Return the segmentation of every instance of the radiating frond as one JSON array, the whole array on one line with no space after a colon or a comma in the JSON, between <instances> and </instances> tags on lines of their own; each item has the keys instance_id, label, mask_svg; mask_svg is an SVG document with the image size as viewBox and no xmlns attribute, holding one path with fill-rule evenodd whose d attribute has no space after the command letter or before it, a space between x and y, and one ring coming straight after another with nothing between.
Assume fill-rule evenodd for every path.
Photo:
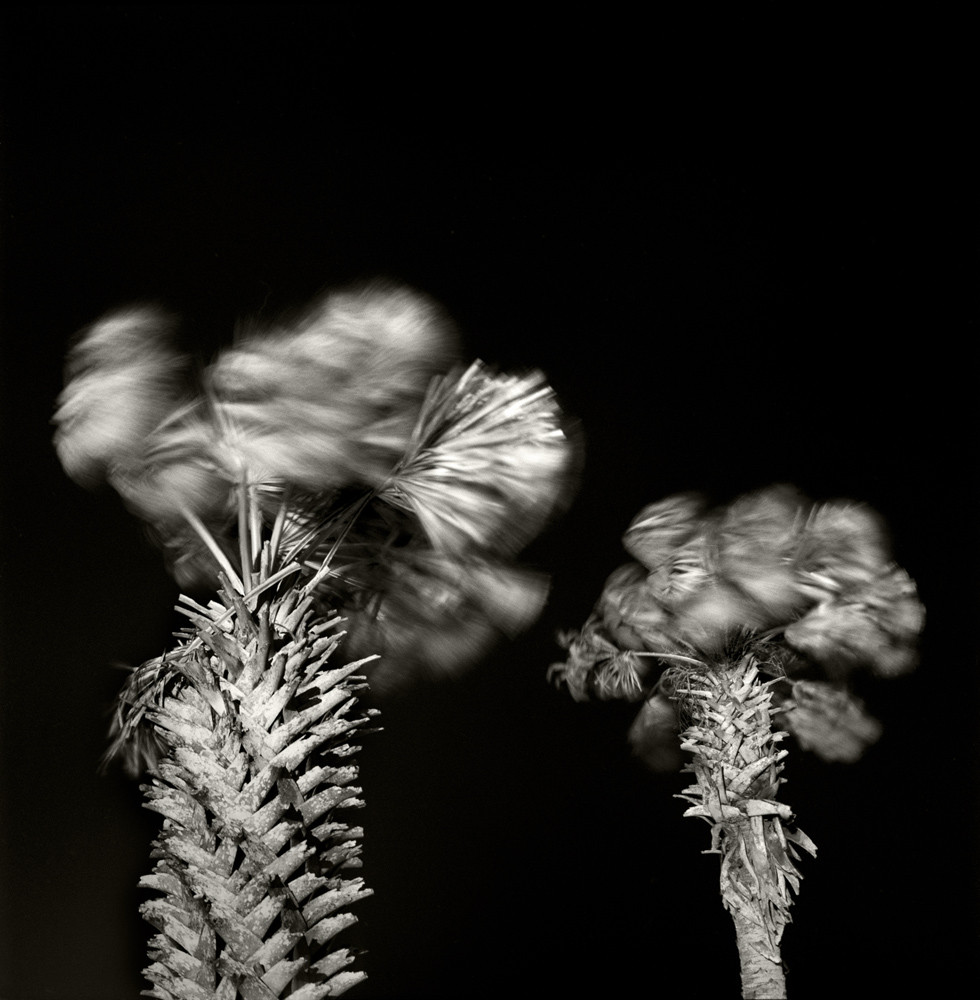
<instances>
[{"instance_id":1,"label":"radiating frond","mask_svg":"<svg viewBox=\"0 0 980 1000\"><path fill-rule=\"evenodd\" d=\"M648 577L648 589L655 600L663 606L673 611L681 607L713 580L717 578L716 558L714 548L714 521L709 517L697 526L694 532L669 554Z\"/></svg>"},{"instance_id":2,"label":"radiating frond","mask_svg":"<svg viewBox=\"0 0 980 1000\"><path fill-rule=\"evenodd\" d=\"M509 554L519 550L542 529L566 495L572 456L571 441L562 428L561 412L553 393L539 372L521 376L496 374L479 361L464 371L437 380L429 391L405 455L379 492L382 500L412 512L436 550L461 554L477 549Z\"/></svg>"},{"instance_id":3,"label":"radiating frond","mask_svg":"<svg viewBox=\"0 0 980 1000\"><path fill-rule=\"evenodd\" d=\"M676 644L672 637L673 621L669 610L657 600L650 585L650 579L644 567L637 563L629 563L618 568L608 577L597 605L597 610L611 639L621 648L628 650L669 651Z\"/></svg>"},{"instance_id":4,"label":"radiating frond","mask_svg":"<svg viewBox=\"0 0 980 1000\"><path fill-rule=\"evenodd\" d=\"M648 672L649 662L641 655L631 650L618 651L614 656L598 664L593 674L592 683L595 695L602 700L619 699L629 701L638 701L644 698L645 688L644 681Z\"/></svg>"},{"instance_id":5,"label":"radiating frond","mask_svg":"<svg viewBox=\"0 0 980 1000\"><path fill-rule=\"evenodd\" d=\"M833 501L815 506L810 513L801 534L796 560L803 586L814 600L819 601L877 576L891 561L890 546L886 528L879 514L866 505L848 501Z\"/></svg>"},{"instance_id":6,"label":"radiating frond","mask_svg":"<svg viewBox=\"0 0 980 1000\"><path fill-rule=\"evenodd\" d=\"M593 678L597 669L619 653L619 649L606 633L601 616L594 612L579 631L562 633L558 639L567 652L565 661L553 663L548 669L548 679L557 685L564 684L576 701L585 701L594 696Z\"/></svg>"}]
</instances>

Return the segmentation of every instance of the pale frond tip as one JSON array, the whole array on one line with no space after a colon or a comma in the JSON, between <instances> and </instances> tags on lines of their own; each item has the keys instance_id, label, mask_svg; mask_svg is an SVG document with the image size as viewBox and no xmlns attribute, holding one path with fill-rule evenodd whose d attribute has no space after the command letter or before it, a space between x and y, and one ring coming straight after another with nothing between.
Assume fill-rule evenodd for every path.
<instances>
[{"instance_id":1,"label":"pale frond tip","mask_svg":"<svg viewBox=\"0 0 980 1000\"><path fill-rule=\"evenodd\" d=\"M56 403L54 447L67 474L82 486L93 487L117 469L138 460L147 434L177 405L187 364L173 345L176 323L168 314L151 307L137 307L112 313L83 331L67 355L66 384Z\"/></svg>"}]
</instances>

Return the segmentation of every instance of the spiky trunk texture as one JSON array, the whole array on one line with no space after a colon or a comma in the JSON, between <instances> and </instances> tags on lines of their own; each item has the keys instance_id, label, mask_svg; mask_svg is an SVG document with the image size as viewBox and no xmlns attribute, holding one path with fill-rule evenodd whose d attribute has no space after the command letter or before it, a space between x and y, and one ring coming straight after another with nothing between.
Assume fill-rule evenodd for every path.
<instances>
[{"instance_id":1,"label":"spiky trunk texture","mask_svg":"<svg viewBox=\"0 0 980 1000\"><path fill-rule=\"evenodd\" d=\"M317 618L311 593L298 584L269 581L267 550L258 582L242 596L229 583L207 608L186 599L182 608L192 622L175 651L158 665L166 680L156 706L147 712L165 749L144 789L147 807L164 815L162 830L154 845L155 869L140 884L161 894L143 905L143 916L158 929L150 944L151 965L144 972L154 987L143 994L163 1000L266 1000L282 997L309 1000L338 995L366 976L347 968L355 957L348 948L334 947L333 936L357 920L347 907L371 892L346 872L359 866L361 830L340 818L337 810L361 805L351 740L370 715L355 712L359 662L330 670L328 660L338 641L338 619Z\"/></svg>"},{"instance_id":2,"label":"spiky trunk texture","mask_svg":"<svg viewBox=\"0 0 980 1000\"><path fill-rule=\"evenodd\" d=\"M787 734L773 730L770 684L761 680L755 658L749 653L734 664L726 663L704 669L684 671L673 684L682 714L691 723L682 735L682 748L694 756L687 768L697 779L680 797L693 803L684 816L700 816L711 824L711 848L706 853L718 853L721 858L720 886L723 903L734 920L741 965L743 998L774 998L787 996L780 949L783 930L790 921L791 892L798 892L800 876L792 861L798 857L793 843L815 855L817 849L807 836L795 827L790 808L776 800L786 751L776 747Z\"/></svg>"}]
</instances>

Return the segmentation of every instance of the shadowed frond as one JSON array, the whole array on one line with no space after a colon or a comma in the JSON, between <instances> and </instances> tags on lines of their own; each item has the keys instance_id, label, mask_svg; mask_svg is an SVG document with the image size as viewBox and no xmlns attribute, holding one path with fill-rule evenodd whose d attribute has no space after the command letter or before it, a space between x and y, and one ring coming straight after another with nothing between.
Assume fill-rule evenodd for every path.
<instances>
[{"instance_id":1,"label":"shadowed frond","mask_svg":"<svg viewBox=\"0 0 980 1000\"><path fill-rule=\"evenodd\" d=\"M403 687L420 677L436 678L457 675L469 668L502 639L514 639L536 621L546 601L550 584L545 573L476 557L460 561L431 550L400 554L387 565L384 583L375 590L365 590L363 601L348 612L348 634L343 648L348 655L361 656L373 650L381 657L368 671L372 690L389 691Z\"/></svg>"},{"instance_id":2,"label":"shadowed frond","mask_svg":"<svg viewBox=\"0 0 980 1000\"><path fill-rule=\"evenodd\" d=\"M877 742L883 731L882 724L865 711L863 702L844 686L823 681L798 680L792 683L790 695L783 701L783 713L779 717L781 722L804 750L811 751L827 762L852 763L859 759L868 747Z\"/></svg>"}]
</instances>

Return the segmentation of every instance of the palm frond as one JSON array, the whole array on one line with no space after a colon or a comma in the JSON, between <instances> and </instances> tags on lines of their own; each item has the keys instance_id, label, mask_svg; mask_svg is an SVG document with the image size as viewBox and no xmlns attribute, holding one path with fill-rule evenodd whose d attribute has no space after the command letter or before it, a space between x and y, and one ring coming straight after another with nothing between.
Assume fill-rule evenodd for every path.
<instances>
[{"instance_id":1,"label":"palm frond","mask_svg":"<svg viewBox=\"0 0 980 1000\"><path fill-rule=\"evenodd\" d=\"M750 600L744 623L764 629L787 621L808 602L801 592L794 560L800 537L800 530L811 502L793 487L779 485L754 492L738 498L724 510L718 520L716 542L720 574Z\"/></svg>"},{"instance_id":2,"label":"palm frond","mask_svg":"<svg viewBox=\"0 0 980 1000\"><path fill-rule=\"evenodd\" d=\"M319 491L355 484L376 484L389 473L408 443L429 379L447 368L455 354L454 332L436 305L427 298L404 287L375 284L358 291L332 293L287 328L246 337L219 356L206 375L222 416L240 432L239 446L251 480L280 479L305 489Z\"/></svg>"},{"instance_id":3,"label":"palm frond","mask_svg":"<svg viewBox=\"0 0 980 1000\"><path fill-rule=\"evenodd\" d=\"M839 592L816 605L801 618L788 626L785 632L787 644L820 665L833 676L842 676L859 667L867 667L881 676L896 676L912 670L917 665L916 639L924 626L925 610L919 599L915 583L902 568L892 566L874 576Z\"/></svg>"},{"instance_id":4,"label":"palm frond","mask_svg":"<svg viewBox=\"0 0 980 1000\"><path fill-rule=\"evenodd\" d=\"M558 640L567 652L564 661L553 663L548 670L548 679L557 686L565 685L575 701L586 701L595 695L593 680L597 668L618 654L619 649L606 632L601 616L594 611L580 630L562 633Z\"/></svg>"},{"instance_id":5,"label":"palm frond","mask_svg":"<svg viewBox=\"0 0 980 1000\"><path fill-rule=\"evenodd\" d=\"M706 498L697 493L689 492L674 495L648 505L634 518L623 537L623 548L652 574L670 561L680 547L698 531L702 523L702 517L708 506Z\"/></svg>"},{"instance_id":6,"label":"palm frond","mask_svg":"<svg viewBox=\"0 0 980 1000\"><path fill-rule=\"evenodd\" d=\"M791 694L782 703L781 722L803 749L814 753L825 761L839 763L852 763L859 759L869 747L882 736L883 725L867 712L862 701L844 686L823 681L800 680L792 683Z\"/></svg>"},{"instance_id":7,"label":"palm frond","mask_svg":"<svg viewBox=\"0 0 980 1000\"><path fill-rule=\"evenodd\" d=\"M651 588L651 577L640 564L630 563L617 568L607 579L596 608L610 637L621 649L669 652L677 643L672 634L674 625L668 603L662 600L664 594Z\"/></svg>"},{"instance_id":8,"label":"palm frond","mask_svg":"<svg viewBox=\"0 0 980 1000\"><path fill-rule=\"evenodd\" d=\"M59 397L53 421L56 427L54 442L60 460L67 474L82 485L94 486L113 471L140 459L146 436L179 403L186 363L174 346L176 322L163 311L149 307L136 307L107 315L81 333L69 353L66 367L67 383Z\"/></svg>"},{"instance_id":9,"label":"palm frond","mask_svg":"<svg viewBox=\"0 0 980 1000\"><path fill-rule=\"evenodd\" d=\"M511 554L518 551L543 528L567 493L573 446L562 427L561 412L554 394L541 374L497 375L481 362L476 362L467 369L435 381L427 395L404 457L378 492L380 499L413 513L433 547L440 551L461 554L480 550Z\"/></svg>"},{"instance_id":10,"label":"palm frond","mask_svg":"<svg viewBox=\"0 0 980 1000\"><path fill-rule=\"evenodd\" d=\"M436 678L457 675L471 667L502 639L517 637L539 617L549 590L549 580L543 573L487 559L457 560L432 550L394 551L377 588L363 590L363 598L348 611L348 632L344 648L348 655L361 656L372 650L381 655L368 674L373 691L392 691L421 678Z\"/></svg>"},{"instance_id":11,"label":"palm frond","mask_svg":"<svg viewBox=\"0 0 980 1000\"><path fill-rule=\"evenodd\" d=\"M172 574L182 587L215 589L221 568L231 577L237 577L244 567L230 564L237 554L238 507L243 473L234 445L221 430L205 398L177 406L146 434L140 455L110 472L109 480L130 510L146 524L151 538L163 551Z\"/></svg>"},{"instance_id":12,"label":"palm frond","mask_svg":"<svg viewBox=\"0 0 980 1000\"><path fill-rule=\"evenodd\" d=\"M890 544L886 527L880 515L867 505L845 500L840 500L814 505L802 530L795 561L811 594L818 601L827 596L828 582L834 591L859 583L879 574L891 561Z\"/></svg>"}]
</instances>

